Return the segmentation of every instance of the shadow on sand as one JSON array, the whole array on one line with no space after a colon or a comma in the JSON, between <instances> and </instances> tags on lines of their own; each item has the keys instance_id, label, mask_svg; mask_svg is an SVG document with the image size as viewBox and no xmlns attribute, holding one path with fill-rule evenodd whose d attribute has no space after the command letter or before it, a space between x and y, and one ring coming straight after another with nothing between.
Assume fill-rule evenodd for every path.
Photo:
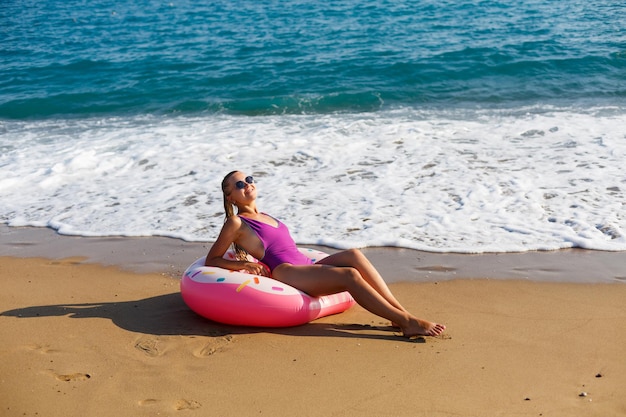
<instances>
[{"instance_id":1,"label":"shadow on sand","mask_svg":"<svg viewBox=\"0 0 626 417\"><path fill-rule=\"evenodd\" d=\"M398 332L387 326L377 327L368 325L332 323L311 323L301 326L285 328L262 328L230 326L212 322L197 315L186 306L181 297L179 292L132 301L52 305L24 307L3 312L0 316L15 317L23 319L43 317L56 317L66 316L73 319L94 318L108 319L121 328L129 331L153 335L172 335L217 337L228 335L260 333L270 333L294 336L339 337L362 338L398 341L410 341L398 336ZM425 343L424 338L410 339L414 343Z\"/></svg>"}]
</instances>

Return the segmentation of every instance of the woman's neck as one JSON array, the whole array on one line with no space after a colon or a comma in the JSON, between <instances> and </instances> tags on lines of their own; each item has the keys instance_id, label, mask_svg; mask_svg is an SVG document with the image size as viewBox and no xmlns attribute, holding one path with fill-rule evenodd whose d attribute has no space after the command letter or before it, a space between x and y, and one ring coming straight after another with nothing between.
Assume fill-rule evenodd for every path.
<instances>
[{"instance_id":1,"label":"woman's neck","mask_svg":"<svg viewBox=\"0 0 626 417\"><path fill-rule=\"evenodd\" d=\"M238 210L237 215L242 215L255 216L259 214L259 210L257 208L255 204L247 206L238 206Z\"/></svg>"}]
</instances>

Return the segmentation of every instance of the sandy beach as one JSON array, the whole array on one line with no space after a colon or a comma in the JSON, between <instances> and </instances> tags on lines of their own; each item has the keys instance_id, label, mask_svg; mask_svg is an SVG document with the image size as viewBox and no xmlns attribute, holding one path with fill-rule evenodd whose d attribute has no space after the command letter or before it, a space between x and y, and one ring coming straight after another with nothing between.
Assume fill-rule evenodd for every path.
<instances>
[{"instance_id":1,"label":"sandy beach","mask_svg":"<svg viewBox=\"0 0 626 417\"><path fill-rule=\"evenodd\" d=\"M175 416L182 415L217 416L621 416L626 414L626 315L625 254L574 250L548 253L468 255L434 254L385 248L366 251L391 282L392 289L403 304L419 316L447 324L445 336L405 341L385 322L357 306L344 313L298 327L283 329L258 329L225 326L202 319L187 308L179 294L179 273L206 250L207 244L152 238L77 238L60 236L46 229L18 229L2 226L0 244L0 278L4 290L0 296L0 416Z\"/></svg>"}]
</instances>

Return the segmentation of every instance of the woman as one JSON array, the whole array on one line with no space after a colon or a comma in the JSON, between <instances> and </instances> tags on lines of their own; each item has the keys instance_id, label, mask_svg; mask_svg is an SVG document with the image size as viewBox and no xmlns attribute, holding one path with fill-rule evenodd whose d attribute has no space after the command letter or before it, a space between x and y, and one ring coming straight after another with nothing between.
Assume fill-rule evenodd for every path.
<instances>
[{"instance_id":1,"label":"woman","mask_svg":"<svg viewBox=\"0 0 626 417\"><path fill-rule=\"evenodd\" d=\"M209 251L205 262L206 266L212 266L233 270L244 270L257 275L269 276L313 296L320 296L344 291L348 291L357 303L372 313L387 319L400 328L406 337L441 335L445 329L444 325L419 319L411 314L397 301L376 269L359 250L348 250L333 254L314 263L298 250L285 225L267 214L259 212L256 205L257 190L253 178L239 171L232 171L222 181L226 219L218 238ZM226 260L223 256L231 244L235 244L239 260ZM263 263L251 262L247 260L247 252ZM237 207L237 215L235 215L233 206Z\"/></svg>"}]
</instances>

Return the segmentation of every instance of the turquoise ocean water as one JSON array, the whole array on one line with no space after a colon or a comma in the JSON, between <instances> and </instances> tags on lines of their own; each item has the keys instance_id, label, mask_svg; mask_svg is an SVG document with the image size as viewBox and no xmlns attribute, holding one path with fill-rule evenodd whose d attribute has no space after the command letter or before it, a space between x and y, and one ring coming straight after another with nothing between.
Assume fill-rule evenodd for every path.
<instances>
[{"instance_id":1,"label":"turquoise ocean water","mask_svg":"<svg viewBox=\"0 0 626 417\"><path fill-rule=\"evenodd\" d=\"M149 113L154 114L224 113L250 115L374 111L401 106L422 107L514 107L537 103L561 105L622 105L626 97L626 4L613 1L395 1L209 1L6 1L1 6L2 49L0 117L8 119L103 116Z\"/></svg>"},{"instance_id":2,"label":"turquoise ocean water","mask_svg":"<svg viewBox=\"0 0 626 417\"><path fill-rule=\"evenodd\" d=\"M165 235L194 240L212 240L221 226L221 203L217 185L224 174L236 167L255 174L266 196L265 209L288 222L298 242L348 246L392 245L430 250L471 252L547 249L576 246L607 250L626 250L624 204L626 177L621 168L626 147L626 3L595 0L537 1L205 1L32 1L3 0L0 9L0 221L13 226L27 225L52 227L64 233L84 235Z\"/></svg>"}]
</instances>

